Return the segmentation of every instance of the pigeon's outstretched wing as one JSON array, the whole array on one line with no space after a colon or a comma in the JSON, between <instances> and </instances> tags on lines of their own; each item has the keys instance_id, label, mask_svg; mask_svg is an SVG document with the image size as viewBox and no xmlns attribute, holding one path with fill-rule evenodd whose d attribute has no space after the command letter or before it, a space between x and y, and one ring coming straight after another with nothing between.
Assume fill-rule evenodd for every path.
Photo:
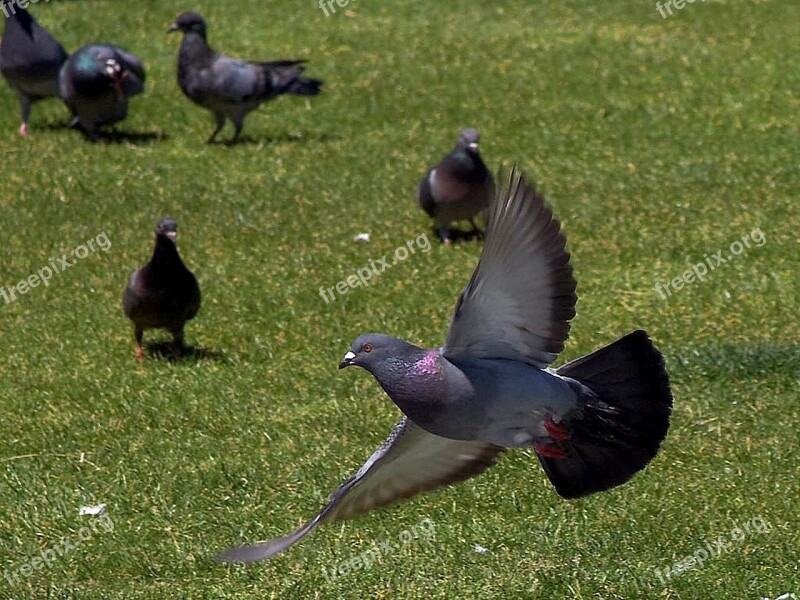
<instances>
[{"instance_id":1,"label":"pigeon's outstretched wing","mask_svg":"<svg viewBox=\"0 0 800 600\"><path fill-rule=\"evenodd\" d=\"M576 286L564 235L560 231L560 224L543 198L523 174L513 170L507 183L491 203L485 245L479 262L469 282L458 300L442 352L446 358L496 358L522 361L542 368L551 363L562 350L570 328L569 321L575 316Z\"/></svg>"},{"instance_id":2,"label":"pigeon's outstretched wing","mask_svg":"<svg viewBox=\"0 0 800 600\"><path fill-rule=\"evenodd\" d=\"M219 561L243 563L255 562L276 555L300 540L321 523L343 520L415 495L462 481L479 474L494 464L504 448L483 442L451 440L430 434L403 417L383 444L352 477L330 495L327 505L311 520L287 536L248 546L231 548L217 557Z\"/></svg>"}]
</instances>

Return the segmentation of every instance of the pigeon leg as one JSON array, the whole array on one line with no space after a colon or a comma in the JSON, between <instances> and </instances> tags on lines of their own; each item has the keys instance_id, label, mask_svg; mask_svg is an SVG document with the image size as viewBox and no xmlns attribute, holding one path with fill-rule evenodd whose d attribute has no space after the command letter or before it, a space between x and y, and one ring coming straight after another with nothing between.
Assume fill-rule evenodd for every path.
<instances>
[{"instance_id":1,"label":"pigeon leg","mask_svg":"<svg viewBox=\"0 0 800 600\"><path fill-rule=\"evenodd\" d=\"M136 342L135 356L136 360L140 362L144 360L144 351L142 346L143 334L143 330L137 327L135 329L135 344Z\"/></svg>"},{"instance_id":2,"label":"pigeon leg","mask_svg":"<svg viewBox=\"0 0 800 600\"><path fill-rule=\"evenodd\" d=\"M238 143L243 126L243 119L244 118L240 119L232 119L235 127L235 132L229 143L232 145Z\"/></svg>"},{"instance_id":3,"label":"pigeon leg","mask_svg":"<svg viewBox=\"0 0 800 600\"><path fill-rule=\"evenodd\" d=\"M81 120L80 124L86 136L91 142L96 143L100 138L100 134L99 127L94 123L88 124L82 121Z\"/></svg>"},{"instance_id":4,"label":"pigeon leg","mask_svg":"<svg viewBox=\"0 0 800 600\"><path fill-rule=\"evenodd\" d=\"M19 131L19 135L23 137L28 137L28 124L31 108L31 100L26 96L20 92L17 93L21 108L21 123Z\"/></svg>"},{"instance_id":5,"label":"pigeon leg","mask_svg":"<svg viewBox=\"0 0 800 600\"><path fill-rule=\"evenodd\" d=\"M224 125L225 119L224 115L220 113L214 113L216 126L213 132L209 138L208 137L207 143L213 143L218 133L220 132Z\"/></svg>"},{"instance_id":6,"label":"pigeon leg","mask_svg":"<svg viewBox=\"0 0 800 600\"><path fill-rule=\"evenodd\" d=\"M477 234L479 237L483 237L484 233L481 229L477 226L473 217L469 219L470 224L471 224L473 229L472 232L473 233Z\"/></svg>"},{"instance_id":7,"label":"pigeon leg","mask_svg":"<svg viewBox=\"0 0 800 600\"><path fill-rule=\"evenodd\" d=\"M183 328L175 330L172 331L173 338L174 352L176 358L179 359L183 358L185 349L184 342Z\"/></svg>"}]
</instances>

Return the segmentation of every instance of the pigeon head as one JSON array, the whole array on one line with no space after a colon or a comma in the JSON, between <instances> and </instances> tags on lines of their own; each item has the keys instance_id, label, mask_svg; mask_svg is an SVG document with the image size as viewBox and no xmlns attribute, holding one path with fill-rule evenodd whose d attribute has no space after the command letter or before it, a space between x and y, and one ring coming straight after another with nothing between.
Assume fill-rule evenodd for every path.
<instances>
[{"instance_id":1,"label":"pigeon head","mask_svg":"<svg viewBox=\"0 0 800 600\"><path fill-rule=\"evenodd\" d=\"M478 131L473 128L466 128L461 130L457 143L457 147L477 151L478 149L478 144L480 136Z\"/></svg>"},{"instance_id":2,"label":"pigeon head","mask_svg":"<svg viewBox=\"0 0 800 600\"><path fill-rule=\"evenodd\" d=\"M178 225L176 221L170 217L163 217L156 223L155 233L157 237L161 236L165 237L174 243L177 241L178 231Z\"/></svg>"},{"instance_id":3,"label":"pigeon head","mask_svg":"<svg viewBox=\"0 0 800 600\"><path fill-rule=\"evenodd\" d=\"M185 34L191 32L199 34L205 39L206 37L206 23L202 16L197 13L191 12L185 12L180 14L167 30L167 33L171 33L177 31L181 31Z\"/></svg>"},{"instance_id":4,"label":"pigeon head","mask_svg":"<svg viewBox=\"0 0 800 600\"><path fill-rule=\"evenodd\" d=\"M382 380L381 375L389 371L403 371L418 358L419 354L424 353L423 349L388 335L372 333L359 336L353 343L350 350L346 353L339 365L339 369L358 365Z\"/></svg>"}]
</instances>

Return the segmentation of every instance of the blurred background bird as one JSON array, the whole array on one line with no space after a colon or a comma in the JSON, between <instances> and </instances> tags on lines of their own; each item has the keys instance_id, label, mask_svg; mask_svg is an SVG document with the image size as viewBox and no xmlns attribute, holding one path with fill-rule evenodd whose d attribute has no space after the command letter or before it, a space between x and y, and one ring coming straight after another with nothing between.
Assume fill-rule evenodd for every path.
<instances>
[{"instance_id":1,"label":"blurred background bird","mask_svg":"<svg viewBox=\"0 0 800 600\"><path fill-rule=\"evenodd\" d=\"M197 13L186 12L179 15L174 23L168 28L167 33L182 31L184 36L179 50L177 76L179 85L184 94L195 103L211 111L215 118L216 127L207 142L213 142L223 127L226 118L234 124L235 131L230 143L235 143L239 140L246 115L264 102L283 94L313 96L320 93L324 81L302 76L304 60L283 60L267 62L254 62L227 57L215 52L207 43L205 19Z\"/></svg>"},{"instance_id":2,"label":"blurred background bird","mask_svg":"<svg viewBox=\"0 0 800 600\"><path fill-rule=\"evenodd\" d=\"M18 133L25 138L28 134L28 125L32 103L46 98L59 96L59 73L68 56L62 45L37 23L27 10L14 1L2 5L5 23L3 36L0 42L0 71L16 94L21 108L21 124Z\"/></svg>"},{"instance_id":3,"label":"blurred background bird","mask_svg":"<svg viewBox=\"0 0 800 600\"><path fill-rule=\"evenodd\" d=\"M473 218L487 208L494 193L494 179L481 158L478 147L479 133L475 128L466 128L461 131L456 144L452 151L426 173L418 187L417 195L420 206L434 219L439 236L445 244L451 244L450 226L453 221L469 220L475 233L481 233Z\"/></svg>"},{"instance_id":4,"label":"blurred background bird","mask_svg":"<svg viewBox=\"0 0 800 600\"><path fill-rule=\"evenodd\" d=\"M170 217L163 217L157 223L155 231L155 245L151 260L146 265L134 272L123 294L123 308L126 315L133 321L136 347L135 352L136 359L141 361L145 357L142 343L144 330L154 328L164 328L172 334L175 354L178 358L182 357L184 349L184 336L183 331L185 323L195 317L200 307L201 297L199 285L195 276L183 263L176 247L178 231L178 223Z\"/></svg>"},{"instance_id":5,"label":"blurred background bird","mask_svg":"<svg viewBox=\"0 0 800 600\"><path fill-rule=\"evenodd\" d=\"M76 51L64 64L61 70L59 79L61 95L73 115L72 127L80 127L91 141L96 141L99 137L101 127L112 125L126 118L128 113L128 99L132 96L142 93L144 89L145 71L141 61L135 56L116 46L105 44L89 44Z\"/></svg>"}]
</instances>

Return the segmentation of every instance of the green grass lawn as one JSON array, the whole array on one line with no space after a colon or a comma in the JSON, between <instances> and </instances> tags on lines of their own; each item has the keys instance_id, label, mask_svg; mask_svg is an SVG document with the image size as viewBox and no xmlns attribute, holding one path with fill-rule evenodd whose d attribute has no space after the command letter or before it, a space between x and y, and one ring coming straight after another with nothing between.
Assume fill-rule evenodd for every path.
<instances>
[{"instance_id":1,"label":"green grass lawn","mask_svg":"<svg viewBox=\"0 0 800 600\"><path fill-rule=\"evenodd\" d=\"M575 598L760 598L800 592L798 514L800 355L798 238L800 71L797 0L722 0L692 3L663 19L652 1L537 0L352 2L327 18L314 0L138 1L54 1L35 5L31 12L71 51L90 41L111 41L142 57L148 70L145 95L132 99L129 118L97 145L66 129L68 111L54 99L34 106L30 140L18 138L19 109L7 85L0 85L0 285L7 288L103 232L111 245L7 304L0 296L0 572L30 574L0 578L0 598ZM675 399L672 427L657 459L628 485L571 503L557 497L532 452L512 451L482 477L343 524L325 527L272 561L246 567L217 565L212 556L233 544L280 536L314 514L332 491L380 445L399 413L368 373L335 368L359 333L381 330L421 345L441 345L453 306L481 251L477 240L442 247L414 198L423 170L449 150L464 125L481 130L483 155L492 169L516 163L533 175L563 221L579 285L578 312L562 361L584 354L636 328L645 328L665 354ZM256 59L309 58L308 74L326 79L324 93L316 98L281 98L248 117L241 146L206 145L212 116L183 98L174 78L179 37L163 34L176 13L195 9L208 18L210 43L228 54ZM156 219L168 213L181 223L180 253L203 287L203 307L187 328L187 342L200 351L181 363L154 356L136 364L132 330L120 307L121 292L131 272L149 258ZM434 242L363 287L326 305L318 293L423 233ZM663 299L655 289L721 250L731 260ZM396 549L374 565L332 578L324 574L388 539ZM657 575L722 536L728 549L662 582ZM29 567L34 557L82 534L86 539L48 566ZM78 509L105 502L114 528L108 532ZM766 240L731 257L730 246L758 228ZM423 522L435 535L407 539ZM353 243L358 232L371 233L371 244ZM145 340L163 342L168 335L148 332Z\"/></svg>"}]
</instances>

